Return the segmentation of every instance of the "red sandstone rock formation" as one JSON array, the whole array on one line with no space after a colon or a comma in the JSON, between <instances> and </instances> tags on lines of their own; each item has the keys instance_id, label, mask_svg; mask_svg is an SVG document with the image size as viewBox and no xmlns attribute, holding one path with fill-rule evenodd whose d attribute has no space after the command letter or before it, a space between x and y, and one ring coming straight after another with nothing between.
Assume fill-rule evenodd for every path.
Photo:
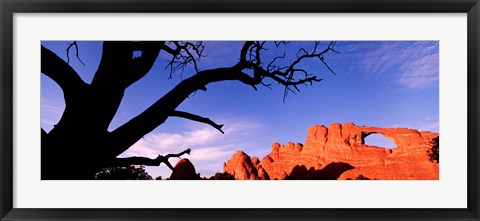
<instances>
[{"instance_id":1,"label":"red sandstone rock formation","mask_svg":"<svg viewBox=\"0 0 480 221\"><path fill-rule=\"evenodd\" d=\"M257 157L250 158L250 157L242 151L236 151L231 159L224 163L224 171L234 176L238 180L255 180L253 179L267 180L271 178L269 176L260 164L261 163Z\"/></svg>"},{"instance_id":2,"label":"red sandstone rock formation","mask_svg":"<svg viewBox=\"0 0 480 221\"><path fill-rule=\"evenodd\" d=\"M300 144L288 143L284 146L277 143L272 144L272 151L259 162L257 157L251 158L243 152L236 152L229 161L224 164L224 171L231 174L237 179L331 179L337 177L341 179L355 179L359 177L382 180L437 180L439 176L439 167L438 163L430 161L428 154L432 139L439 136L439 133L427 132L420 132L414 129L400 128L384 128L361 126L356 126L352 123L331 123L329 127L314 125L309 129L305 145ZM364 138L369 135L376 133L381 134L395 142L397 147L390 149L374 146L365 145ZM298 175L302 170L309 175Z\"/></svg>"},{"instance_id":3,"label":"red sandstone rock formation","mask_svg":"<svg viewBox=\"0 0 480 221\"><path fill-rule=\"evenodd\" d=\"M199 179L199 175L197 174L195 169L193 165L189 160L185 158L178 161L174 168L174 170L170 176L170 180L195 180Z\"/></svg>"}]
</instances>

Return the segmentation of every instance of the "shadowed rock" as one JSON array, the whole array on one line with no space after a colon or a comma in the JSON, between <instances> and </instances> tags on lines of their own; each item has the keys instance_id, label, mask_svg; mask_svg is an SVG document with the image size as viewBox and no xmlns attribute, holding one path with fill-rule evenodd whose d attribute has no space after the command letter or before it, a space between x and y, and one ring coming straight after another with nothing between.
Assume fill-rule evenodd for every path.
<instances>
[{"instance_id":1,"label":"shadowed rock","mask_svg":"<svg viewBox=\"0 0 480 221\"><path fill-rule=\"evenodd\" d=\"M170 177L170 180L196 180L200 179L199 175L197 174L194 166L189 160L185 158L186 159L181 159L175 166L173 171Z\"/></svg>"},{"instance_id":2,"label":"shadowed rock","mask_svg":"<svg viewBox=\"0 0 480 221\"><path fill-rule=\"evenodd\" d=\"M336 162L335 163L331 163L322 169L318 170L312 167L308 169L303 165L298 165L294 167L290 173L285 179L288 180L335 180L340 177L341 174L348 170L354 169L354 167L346 163Z\"/></svg>"}]
</instances>

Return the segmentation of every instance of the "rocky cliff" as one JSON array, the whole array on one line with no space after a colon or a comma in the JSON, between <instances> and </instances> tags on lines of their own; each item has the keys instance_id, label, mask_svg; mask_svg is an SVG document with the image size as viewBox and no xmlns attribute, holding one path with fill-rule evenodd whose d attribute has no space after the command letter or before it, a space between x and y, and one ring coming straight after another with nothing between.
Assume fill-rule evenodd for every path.
<instances>
[{"instance_id":1,"label":"rocky cliff","mask_svg":"<svg viewBox=\"0 0 480 221\"><path fill-rule=\"evenodd\" d=\"M273 143L271 152L260 160L255 157L251 157L240 151L235 153L224 165L224 172L231 174L237 179L367 179L390 180L439 180L439 163L430 159L429 152L432 146L432 140L440 135L438 133L430 132L420 132L414 129L400 128L383 128L363 126L357 126L352 123L332 123L328 127L316 125L309 128L305 145L297 143L288 143L284 145ZM364 141L365 137L375 133L383 135L393 141L397 146L391 149L366 145Z\"/></svg>"}]
</instances>

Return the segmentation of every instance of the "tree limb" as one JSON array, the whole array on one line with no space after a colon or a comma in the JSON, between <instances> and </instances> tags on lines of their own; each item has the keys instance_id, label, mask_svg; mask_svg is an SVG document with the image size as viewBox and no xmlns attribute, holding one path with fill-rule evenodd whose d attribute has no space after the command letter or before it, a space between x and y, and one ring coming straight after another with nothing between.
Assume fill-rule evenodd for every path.
<instances>
[{"instance_id":1,"label":"tree limb","mask_svg":"<svg viewBox=\"0 0 480 221\"><path fill-rule=\"evenodd\" d=\"M47 140L48 136L48 135L44 129L42 127L41 129L41 141L44 142Z\"/></svg>"},{"instance_id":2,"label":"tree limb","mask_svg":"<svg viewBox=\"0 0 480 221\"><path fill-rule=\"evenodd\" d=\"M181 70L182 74L187 65L191 63L196 73L200 71L198 67L197 63L200 59L200 58L204 57L203 52L205 46L201 40L195 43L190 42L172 41L168 43L175 45L175 48L170 47L166 44L162 46L162 50L172 55L171 60L167 63L166 69L170 68L170 74L169 78L173 78L172 77L175 71Z\"/></svg>"},{"instance_id":3,"label":"tree limb","mask_svg":"<svg viewBox=\"0 0 480 221\"><path fill-rule=\"evenodd\" d=\"M170 113L170 116L177 117L179 117L192 120L195 121L208 124L210 125L221 132L223 135L224 133L223 129L222 131L223 124L221 125L215 123L215 122L208 118L203 117L193 114L185 112L175 110Z\"/></svg>"},{"instance_id":4,"label":"tree limb","mask_svg":"<svg viewBox=\"0 0 480 221\"><path fill-rule=\"evenodd\" d=\"M202 71L182 81L166 94L143 112L130 120L110 133L110 139L113 144L111 148L115 148L114 152L120 154L140 139L146 134L150 132L160 125L164 123L169 116L171 112L175 110L188 96L197 90L204 88L207 84L220 81L231 80L237 80L253 87L260 83L261 79L256 79L238 70L234 67L230 67L228 68L220 68Z\"/></svg>"},{"instance_id":5,"label":"tree limb","mask_svg":"<svg viewBox=\"0 0 480 221\"><path fill-rule=\"evenodd\" d=\"M192 76L182 81L166 94L143 112L116 129L111 134L111 138L112 142L117 142L113 147L119 149L115 150L119 154L127 149L145 135L164 123L171 114L189 95L198 90L204 89L208 84L221 81L232 80L239 81L256 89L256 85L269 85L262 82L264 78L269 78L285 86L284 99L288 94L288 92L294 92L290 87L299 91L298 85L322 81L314 75L310 75L303 69L296 67L302 60L309 58L323 58L323 54L331 50L333 43L330 43L327 49L317 52L318 41L312 51L308 52L304 49L302 54L297 57L287 68L273 68L274 61L268 63L270 70L263 68L260 56L260 50L266 50L264 47L265 42L246 42L241 49L240 58L238 63L231 67L217 68L198 72ZM244 70L253 70L253 77L245 73ZM166 49L166 51L178 50L178 46L177 49ZM277 60L282 57L274 57L273 60ZM296 76L299 72L303 77ZM195 115L196 119L202 118ZM190 114L189 118L194 118ZM181 115L186 116L183 112Z\"/></svg>"},{"instance_id":6,"label":"tree limb","mask_svg":"<svg viewBox=\"0 0 480 221\"><path fill-rule=\"evenodd\" d=\"M166 164L172 171L174 171L174 167L170 164L169 159L169 158L176 157L180 158L182 155L186 154L190 154L191 150L192 149L188 149L176 154L167 154L166 156L160 155L154 159L149 158L145 157L136 157L120 158L116 158L112 163L110 166L117 167L127 167L133 165L158 166L162 163Z\"/></svg>"},{"instance_id":7,"label":"tree limb","mask_svg":"<svg viewBox=\"0 0 480 221\"><path fill-rule=\"evenodd\" d=\"M133 69L131 74L125 77L125 85L129 86L130 85L142 78L149 72L156 60L162 47L166 42L139 42L137 48L136 46L135 51L142 51L142 55L140 57L132 59L132 63Z\"/></svg>"},{"instance_id":8,"label":"tree limb","mask_svg":"<svg viewBox=\"0 0 480 221\"><path fill-rule=\"evenodd\" d=\"M41 72L57 83L61 88L65 94L67 96L73 93L79 92L82 87L86 86L86 83L79 77L78 73L63 60L54 53L48 49L41 45Z\"/></svg>"},{"instance_id":9,"label":"tree limb","mask_svg":"<svg viewBox=\"0 0 480 221\"><path fill-rule=\"evenodd\" d=\"M117 87L122 94L123 90L146 75L153 65L157 58L159 53L165 42L161 41L143 42L132 42L108 41L103 43L103 47L101 61L92 81L92 85L96 87ZM142 51L142 56L135 58L133 58L134 51Z\"/></svg>"},{"instance_id":10,"label":"tree limb","mask_svg":"<svg viewBox=\"0 0 480 221\"><path fill-rule=\"evenodd\" d=\"M69 63L70 59L69 55L69 51L72 46L75 46L76 52L76 56L79 61L85 66L84 62L80 59L79 55L79 51L77 41L73 41L73 43L72 43L67 47L66 52L67 59L67 63Z\"/></svg>"},{"instance_id":11,"label":"tree limb","mask_svg":"<svg viewBox=\"0 0 480 221\"><path fill-rule=\"evenodd\" d=\"M273 79L285 87L283 100L285 103L285 98L287 97L289 92L291 92L300 91L298 85L315 82L319 82L323 79L318 79L317 76L308 74L306 69L295 67L307 59L317 59L321 61L332 74L337 75L325 61L324 58L325 54L331 51L338 53L341 53L334 49L336 42L332 41L324 50L318 52L318 48L321 42L315 42L313 49L309 50L312 52L307 51L304 47L299 49L295 60L291 61L290 65L284 67L280 67L274 64L277 60L285 58L285 54L273 58L266 67L263 67L262 62L260 62L260 50L266 50L264 47L265 42L253 42L245 43L240 56L250 55L246 61L239 62L240 68L248 68L254 70L254 78L263 80L265 77ZM275 42L276 47L280 46L282 43ZM298 78L297 74L302 74L304 77ZM292 87L296 90L294 91L291 87Z\"/></svg>"},{"instance_id":12,"label":"tree limb","mask_svg":"<svg viewBox=\"0 0 480 221\"><path fill-rule=\"evenodd\" d=\"M239 68L241 66L244 66L247 62L247 55L249 48L255 43L252 41L246 41L243 46L240 53L240 62L238 64Z\"/></svg>"}]
</instances>

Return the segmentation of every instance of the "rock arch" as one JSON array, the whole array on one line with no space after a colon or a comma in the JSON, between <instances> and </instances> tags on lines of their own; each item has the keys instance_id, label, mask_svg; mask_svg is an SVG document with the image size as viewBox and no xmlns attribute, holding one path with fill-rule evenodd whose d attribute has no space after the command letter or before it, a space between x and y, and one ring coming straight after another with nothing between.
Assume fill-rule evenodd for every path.
<instances>
[{"instance_id":1,"label":"rock arch","mask_svg":"<svg viewBox=\"0 0 480 221\"><path fill-rule=\"evenodd\" d=\"M360 175L373 179L386 179L403 180L407 179L426 180L435 180L439 178L438 163L432 163L429 159L427 150L431 148L431 142L434 138L439 137L439 133L420 131L407 128L385 128L362 126L357 126L352 123L332 123L327 127L320 125L315 125L309 128L305 145L290 143L284 146L277 143L272 144L272 151L253 167L261 167L270 179L283 179L288 176L295 166L300 165L317 170L322 170L326 165L337 162L347 163L355 168L344 172L338 179L354 179ZM394 142L398 146L393 149L382 148L365 145L365 137L374 133L381 134ZM236 153L227 163L228 167L224 167L225 172L235 174L236 179L242 177L235 171L241 171L245 166Z\"/></svg>"},{"instance_id":2,"label":"rock arch","mask_svg":"<svg viewBox=\"0 0 480 221\"><path fill-rule=\"evenodd\" d=\"M397 147L398 145L390 138L382 134L382 133L373 132L371 133L367 133L369 134L362 133L362 143L363 145L380 147L384 148L393 149ZM384 144L378 144L378 142L384 142ZM370 139L370 141L368 142L366 141ZM384 145L388 143L390 144L388 145Z\"/></svg>"}]
</instances>

